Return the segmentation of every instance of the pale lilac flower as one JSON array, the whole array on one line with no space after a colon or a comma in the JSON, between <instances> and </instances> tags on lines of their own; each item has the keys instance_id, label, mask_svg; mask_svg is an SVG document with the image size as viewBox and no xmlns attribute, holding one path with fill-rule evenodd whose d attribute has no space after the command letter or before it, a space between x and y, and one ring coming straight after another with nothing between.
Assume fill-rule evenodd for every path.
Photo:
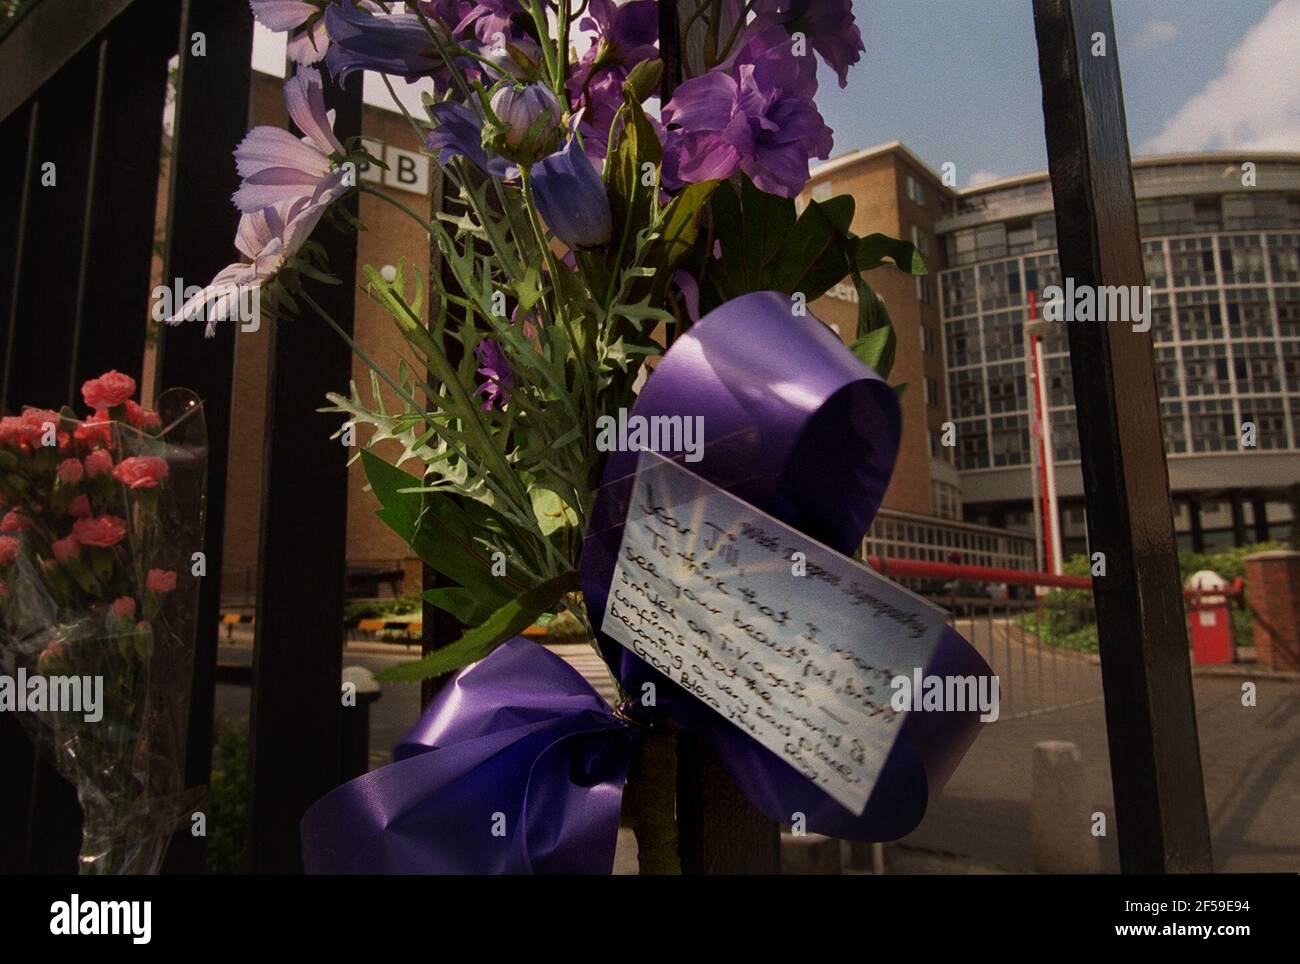
<instances>
[{"instance_id":1,"label":"pale lilac flower","mask_svg":"<svg viewBox=\"0 0 1300 964\"><path fill-rule=\"evenodd\" d=\"M558 97L544 84L530 84L523 86L508 85L500 88L492 97L490 103L492 111L507 127L500 143L494 143L494 148L512 156L521 155L525 158L533 158L550 153L554 146L560 123L562 110Z\"/></svg>"},{"instance_id":2,"label":"pale lilac flower","mask_svg":"<svg viewBox=\"0 0 1300 964\"><path fill-rule=\"evenodd\" d=\"M301 249L329 206L349 189L340 184L324 185L313 196L292 198L266 208L243 214L237 230L235 245L247 260L234 263L221 270L206 288L190 299L167 321L172 325L202 317L208 319L205 336L213 337L217 321L237 317L241 295L272 280L290 259Z\"/></svg>"},{"instance_id":3,"label":"pale lilac flower","mask_svg":"<svg viewBox=\"0 0 1300 964\"><path fill-rule=\"evenodd\" d=\"M235 150L236 167L244 182L232 198L237 207L245 214L295 198L314 196L322 188L330 190L344 179L345 169L334 167L333 160L347 153L333 131L331 118L324 105L323 82L317 69L301 67L283 86L288 114L305 136L300 139L281 127L263 126L254 127Z\"/></svg>"},{"instance_id":4,"label":"pale lilac flower","mask_svg":"<svg viewBox=\"0 0 1300 964\"><path fill-rule=\"evenodd\" d=\"M269 29L278 32L289 31L287 55L298 64L310 64L318 62L325 55L329 45L329 38L320 6L303 0L250 0L250 5L255 19Z\"/></svg>"},{"instance_id":5,"label":"pale lilac flower","mask_svg":"<svg viewBox=\"0 0 1300 964\"><path fill-rule=\"evenodd\" d=\"M829 158L834 139L812 100L816 90L815 65L812 58L791 56L791 40L778 28L770 28L751 39L726 65L683 83L662 113L667 132L663 179L668 186L728 178L743 171L763 192L794 198L808 181L810 157Z\"/></svg>"}]
</instances>

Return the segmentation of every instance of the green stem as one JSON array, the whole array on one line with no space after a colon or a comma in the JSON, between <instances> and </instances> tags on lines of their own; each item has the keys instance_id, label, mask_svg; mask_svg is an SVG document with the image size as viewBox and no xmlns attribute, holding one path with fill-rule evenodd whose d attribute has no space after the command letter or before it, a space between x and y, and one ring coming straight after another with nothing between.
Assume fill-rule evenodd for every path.
<instances>
[{"instance_id":1,"label":"green stem","mask_svg":"<svg viewBox=\"0 0 1300 964\"><path fill-rule=\"evenodd\" d=\"M638 745L628 777L624 793L624 811L637 839L639 868L642 875L681 875L676 822L676 737L670 730L656 727L649 730Z\"/></svg>"}]
</instances>

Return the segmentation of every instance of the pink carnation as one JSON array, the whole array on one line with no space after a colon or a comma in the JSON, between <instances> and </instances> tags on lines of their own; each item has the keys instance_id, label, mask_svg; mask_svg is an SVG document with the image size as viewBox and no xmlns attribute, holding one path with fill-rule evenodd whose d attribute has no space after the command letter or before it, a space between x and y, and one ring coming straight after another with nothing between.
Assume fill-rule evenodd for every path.
<instances>
[{"instance_id":1,"label":"pink carnation","mask_svg":"<svg viewBox=\"0 0 1300 964\"><path fill-rule=\"evenodd\" d=\"M108 514L97 517L79 519L73 526L72 535L82 544L102 548L109 548L121 542L126 537L126 522L120 518Z\"/></svg>"},{"instance_id":2,"label":"pink carnation","mask_svg":"<svg viewBox=\"0 0 1300 964\"><path fill-rule=\"evenodd\" d=\"M126 420L132 426L143 431L154 429L161 427L161 419L157 412L144 408L132 400L127 400L126 405Z\"/></svg>"},{"instance_id":3,"label":"pink carnation","mask_svg":"<svg viewBox=\"0 0 1300 964\"><path fill-rule=\"evenodd\" d=\"M99 412L77 427L74 434L76 439L88 447L100 444L108 448L112 448L112 424L106 412Z\"/></svg>"},{"instance_id":4,"label":"pink carnation","mask_svg":"<svg viewBox=\"0 0 1300 964\"><path fill-rule=\"evenodd\" d=\"M67 484L75 484L83 478L85 472L81 462L75 458L69 458L61 461L57 468L58 479Z\"/></svg>"},{"instance_id":5,"label":"pink carnation","mask_svg":"<svg viewBox=\"0 0 1300 964\"><path fill-rule=\"evenodd\" d=\"M136 604L134 599L128 596L122 596L114 600L110 608L114 617L129 620L134 618L136 610Z\"/></svg>"},{"instance_id":6,"label":"pink carnation","mask_svg":"<svg viewBox=\"0 0 1300 964\"><path fill-rule=\"evenodd\" d=\"M67 510L69 515L78 519L88 518L93 513L87 496L82 494L75 497L69 504Z\"/></svg>"},{"instance_id":7,"label":"pink carnation","mask_svg":"<svg viewBox=\"0 0 1300 964\"><path fill-rule=\"evenodd\" d=\"M13 533L24 531L29 527L29 522L18 509L13 509L4 515L3 519L0 519L0 532Z\"/></svg>"},{"instance_id":8,"label":"pink carnation","mask_svg":"<svg viewBox=\"0 0 1300 964\"><path fill-rule=\"evenodd\" d=\"M107 450L98 449L86 455L84 460L86 477L93 478L113 471L113 463L111 455Z\"/></svg>"},{"instance_id":9,"label":"pink carnation","mask_svg":"<svg viewBox=\"0 0 1300 964\"><path fill-rule=\"evenodd\" d=\"M136 388L135 380L129 376L113 370L86 382L82 388L82 395L89 407L98 411L108 410L123 404L135 394Z\"/></svg>"},{"instance_id":10,"label":"pink carnation","mask_svg":"<svg viewBox=\"0 0 1300 964\"><path fill-rule=\"evenodd\" d=\"M60 562L67 562L80 556L80 544L75 536L70 535L52 543L52 550L56 559Z\"/></svg>"},{"instance_id":11,"label":"pink carnation","mask_svg":"<svg viewBox=\"0 0 1300 964\"><path fill-rule=\"evenodd\" d=\"M146 585L149 591L160 594L171 592L177 587L177 574L173 571L158 569L150 569L147 574Z\"/></svg>"},{"instance_id":12,"label":"pink carnation","mask_svg":"<svg viewBox=\"0 0 1300 964\"><path fill-rule=\"evenodd\" d=\"M134 456L123 460L113 470L113 475L117 480L131 489L154 488L167 476L169 470L167 462L163 459L155 456Z\"/></svg>"},{"instance_id":13,"label":"pink carnation","mask_svg":"<svg viewBox=\"0 0 1300 964\"><path fill-rule=\"evenodd\" d=\"M6 536L0 536L0 566L10 565L18 556L20 545L18 540L14 538Z\"/></svg>"}]
</instances>

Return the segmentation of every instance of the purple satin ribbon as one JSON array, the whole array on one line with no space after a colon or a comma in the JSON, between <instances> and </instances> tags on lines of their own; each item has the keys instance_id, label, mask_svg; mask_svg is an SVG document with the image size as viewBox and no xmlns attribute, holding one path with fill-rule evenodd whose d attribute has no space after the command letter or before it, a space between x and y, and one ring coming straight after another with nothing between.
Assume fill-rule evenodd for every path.
<instances>
[{"instance_id":1,"label":"purple satin ribbon","mask_svg":"<svg viewBox=\"0 0 1300 964\"><path fill-rule=\"evenodd\" d=\"M327 793L304 817L301 834L308 872L487 873L608 873L612 866L622 792L637 732L615 717L586 681L547 649L517 638L452 678L396 752L398 761ZM632 415L704 415L703 461L685 467L757 508L847 555L855 553L884 495L900 443L900 413L894 390L847 351L836 335L813 317L793 317L788 297L757 292L723 304L676 341L640 394ZM600 650L625 691L639 695L645 682L655 683L657 702L646 722L671 725L702 737L753 804L771 819L788 822L801 812L810 831L855 840L892 840L913 830L975 737L979 711L908 713L862 815L852 814L778 757L602 633ZM610 456L584 545L581 578L589 612L598 620L606 607L638 454L621 451ZM983 659L954 630L946 629L925 675L991 676Z\"/></svg>"}]
</instances>

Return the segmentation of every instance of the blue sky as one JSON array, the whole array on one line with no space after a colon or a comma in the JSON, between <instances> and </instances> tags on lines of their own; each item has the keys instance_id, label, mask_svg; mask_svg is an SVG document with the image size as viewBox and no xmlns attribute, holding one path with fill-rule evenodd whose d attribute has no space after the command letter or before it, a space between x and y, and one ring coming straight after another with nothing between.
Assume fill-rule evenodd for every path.
<instances>
[{"instance_id":1,"label":"blue sky","mask_svg":"<svg viewBox=\"0 0 1300 964\"><path fill-rule=\"evenodd\" d=\"M898 138L936 170L943 161L955 161L959 186L1047 167L1031 2L1016 0L854 0L854 10L867 50L842 91L829 71L822 70L818 104L836 136L835 155ZM1113 0L1131 143L1136 155L1184 150L1252 148L1300 150L1300 0Z\"/></svg>"}]
</instances>

